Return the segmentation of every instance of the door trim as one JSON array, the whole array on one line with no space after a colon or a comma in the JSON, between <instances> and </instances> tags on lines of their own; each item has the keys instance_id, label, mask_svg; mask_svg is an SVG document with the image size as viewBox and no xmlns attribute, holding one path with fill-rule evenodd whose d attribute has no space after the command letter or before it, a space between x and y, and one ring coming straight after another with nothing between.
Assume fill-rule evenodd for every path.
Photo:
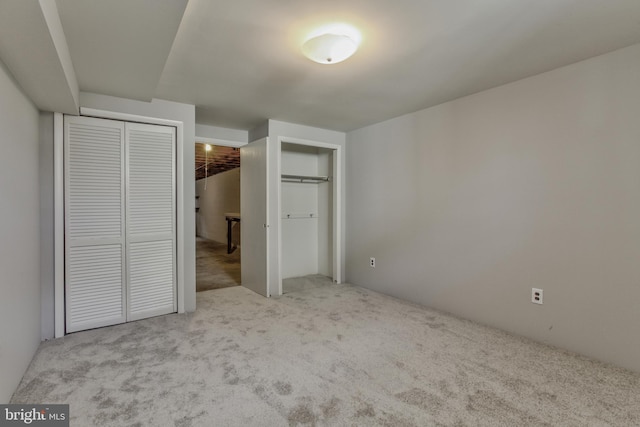
<instances>
[{"instance_id":1,"label":"door trim","mask_svg":"<svg viewBox=\"0 0 640 427\"><path fill-rule=\"evenodd\" d=\"M65 311L64 288L65 268L64 209L64 147L63 143L64 135L63 113L54 113L54 335L56 339L65 336Z\"/></svg>"},{"instance_id":2,"label":"door trim","mask_svg":"<svg viewBox=\"0 0 640 427\"><path fill-rule=\"evenodd\" d=\"M177 251L176 268L178 313L185 313L185 293L184 240L185 236L184 223L185 216L184 203L184 135L184 122L178 121L90 108L80 107L80 115L92 117L176 127L176 133L176 235ZM64 277L64 152L63 137L64 129L62 113L54 113L54 204L55 226L54 244L55 248L54 258L55 262L54 299L55 338L65 336Z\"/></svg>"}]
</instances>

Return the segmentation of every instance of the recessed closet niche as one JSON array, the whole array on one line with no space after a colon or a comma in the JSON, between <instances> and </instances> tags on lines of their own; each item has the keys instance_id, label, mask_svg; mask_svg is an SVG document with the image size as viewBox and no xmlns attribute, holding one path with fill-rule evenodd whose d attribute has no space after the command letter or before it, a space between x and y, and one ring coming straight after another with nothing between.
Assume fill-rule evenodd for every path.
<instances>
[{"instance_id":1,"label":"recessed closet niche","mask_svg":"<svg viewBox=\"0 0 640 427\"><path fill-rule=\"evenodd\" d=\"M334 219L334 193L333 178L334 150L330 149L283 142L281 146L281 265L282 279L314 275L322 275L333 279L334 273Z\"/></svg>"}]
</instances>

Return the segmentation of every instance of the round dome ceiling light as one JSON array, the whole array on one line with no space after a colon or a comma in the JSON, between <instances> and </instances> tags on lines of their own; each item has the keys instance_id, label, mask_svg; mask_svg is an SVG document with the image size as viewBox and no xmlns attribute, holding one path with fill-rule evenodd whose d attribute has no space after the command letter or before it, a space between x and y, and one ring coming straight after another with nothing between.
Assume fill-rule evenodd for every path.
<instances>
[{"instance_id":1,"label":"round dome ceiling light","mask_svg":"<svg viewBox=\"0 0 640 427\"><path fill-rule=\"evenodd\" d=\"M324 33L308 39L302 46L302 50L305 56L311 60L323 64L335 64L344 61L353 55L356 51L358 47L358 43L352 38L347 35L331 33Z\"/></svg>"}]
</instances>

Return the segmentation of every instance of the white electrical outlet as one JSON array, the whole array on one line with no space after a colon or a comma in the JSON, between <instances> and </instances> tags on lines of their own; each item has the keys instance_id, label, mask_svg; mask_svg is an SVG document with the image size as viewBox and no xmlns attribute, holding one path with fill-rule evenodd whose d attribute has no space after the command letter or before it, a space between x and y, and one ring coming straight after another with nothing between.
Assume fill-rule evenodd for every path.
<instances>
[{"instance_id":1,"label":"white electrical outlet","mask_svg":"<svg viewBox=\"0 0 640 427\"><path fill-rule=\"evenodd\" d=\"M536 288L532 288L532 291L531 302L537 304L543 304L543 290L541 289Z\"/></svg>"},{"instance_id":2,"label":"white electrical outlet","mask_svg":"<svg viewBox=\"0 0 640 427\"><path fill-rule=\"evenodd\" d=\"M375 268L375 259L376 258L372 257L370 259L370 267Z\"/></svg>"}]
</instances>

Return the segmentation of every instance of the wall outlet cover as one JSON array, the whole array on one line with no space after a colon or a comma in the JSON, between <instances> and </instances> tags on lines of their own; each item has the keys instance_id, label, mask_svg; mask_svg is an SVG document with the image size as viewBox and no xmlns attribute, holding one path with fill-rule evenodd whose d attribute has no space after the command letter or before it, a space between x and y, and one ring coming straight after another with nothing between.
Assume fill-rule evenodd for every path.
<instances>
[{"instance_id":1,"label":"wall outlet cover","mask_svg":"<svg viewBox=\"0 0 640 427\"><path fill-rule=\"evenodd\" d=\"M538 288L532 288L531 302L537 304L543 304L543 290Z\"/></svg>"}]
</instances>

